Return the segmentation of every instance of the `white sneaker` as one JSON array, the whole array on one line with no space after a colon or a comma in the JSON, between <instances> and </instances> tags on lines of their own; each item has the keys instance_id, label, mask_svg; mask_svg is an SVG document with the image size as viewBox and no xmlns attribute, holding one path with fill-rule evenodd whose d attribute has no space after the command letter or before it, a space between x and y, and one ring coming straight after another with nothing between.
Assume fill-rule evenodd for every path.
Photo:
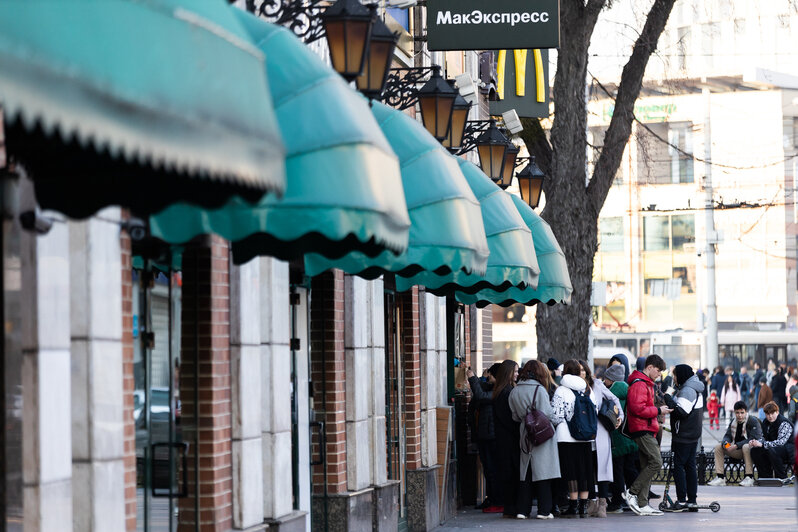
<instances>
[{"instance_id":1,"label":"white sneaker","mask_svg":"<svg viewBox=\"0 0 798 532\"><path fill-rule=\"evenodd\" d=\"M641 509L638 504L637 496L630 494L627 489L626 500L627 504L632 511L638 515L643 515L640 513Z\"/></svg>"},{"instance_id":2,"label":"white sneaker","mask_svg":"<svg viewBox=\"0 0 798 532\"><path fill-rule=\"evenodd\" d=\"M740 482L739 486L742 487L751 487L755 485L754 483L754 479L751 477L746 477Z\"/></svg>"},{"instance_id":3,"label":"white sneaker","mask_svg":"<svg viewBox=\"0 0 798 532\"><path fill-rule=\"evenodd\" d=\"M548 513L550 514L539 514L535 517L538 519L546 520L547 519L554 519L554 517L552 513Z\"/></svg>"},{"instance_id":4,"label":"white sneaker","mask_svg":"<svg viewBox=\"0 0 798 532\"><path fill-rule=\"evenodd\" d=\"M520 519L522 520L527 518L524 514L520 514L520 513L516 515L516 519Z\"/></svg>"},{"instance_id":5,"label":"white sneaker","mask_svg":"<svg viewBox=\"0 0 798 532\"><path fill-rule=\"evenodd\" d=\"M638 515L645 516L659 516L663 515L663 512L650 506L651 505L647 505L643 507L639 507Z\"/></svg>"},{"instance_id":6,"label":"white sneaker","mask_svg":"<svg viewBox=\"0 0 798 532\"><path fill-rule=\"evenodd\" d=\"M727 485L726 481L724 477L716 477L716 478L708 482L707 485L715 487L721 486L725 486Z\"/></svg>"}]
</instances>

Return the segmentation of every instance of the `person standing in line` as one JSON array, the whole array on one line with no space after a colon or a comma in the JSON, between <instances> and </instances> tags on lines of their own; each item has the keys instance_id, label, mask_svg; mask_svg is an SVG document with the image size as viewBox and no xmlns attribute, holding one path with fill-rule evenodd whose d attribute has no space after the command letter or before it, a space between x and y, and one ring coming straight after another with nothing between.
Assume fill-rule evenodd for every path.
<instances>
[{"instance_id":1,"label":"person standing in line","mask_svg":"<svg viewBox=\"0 0 798 532\"><path fill-rule=\"evenodd\" d=\"M608 505L611 495L610 487L613 481L612 443L610 433L602 423L598 423L595 444L596 475L598 486L597 500L591 502L588 507L588 513L591 517L606 518ZM623 420L623 413L619 399L598 379L594 379L587 363L579 360L582 370L580 374L587 382L591 400L596 407L597 416L603 402L606 400L611 401L618 420L615 428L619 427Z\"/></svg>"},{"instance_id":2,"label":"person standing in line","mask_svg":"<svg viewBox=\"0 0 798 532\"><path fill-rule=\"evenodd\" d=\"M635 463L637 459L637 446L631 439L623 435L620 430L615 430L611 434L613 471L612 498L607 508L607 513L623 513L624 501L622 495L625 491L626 486L631 486L638 473ZM604 383L619 400L621 411L625 412L628 387L622 366L613 364L608 367L604 375Z\"/></svg>"},{"instance_id":3,"label":"person standing in line","mask_svg":"<svg viewBox=\"0 0 798 532\"><path fill-rule=\"evenodd\" d=\"M552 421L556 428L555 435L557 439L562 480L566 483L569 499L569 505L566 511L562 512L563 517L572 518L577 516L586 518L589 491L595 484L592 448L592 441L577 440L571 433L568 422L575 416L576 395L585 393L587 386L586 380L580 376L583 370L578 360L572 359L564 364L562 381L552 399L551 404L553 412Z\"/></svg>"},{"instance_id":4,"label":"person standing in line","mask_svg":"<svg viewBox=\"0 0 798 532\"><path fill-rule=\"evenodd\" d=\"M486 381L482 382L469 367L466 373L472 394L471 400L474 405L476 419L475 424L477 445L486 485L486 499L476 508L483 509L496 505L492 502L496 499L496 473L494 465L494 458L496 454L492 391L496 381L495 376L501 364L495 362L486 372Z\"/></svg>"},{"instance_id":5,"label":"person standing in line","mask_svg":"<svg viewBox=\"0 0 798 532\"><path fill-rule=\"evenodd\" d=\"M495 493L496 499L493 506L483 509L484 513L502 513L506 516L515 518L516 514L514 506L518 487L518 471L520 456L520 452L518 448L518 438L519 424L512 419L512 415L509 405L509 396L515 385L518 373L518 364L512 360L505 360L501 364L497 372L492 394L496 453L493 460L496 473Z\"/></svg>"},{"instance_id":6,"label":"person standing in line","mask_svg":"<svg viewBox=\"0 0 798 532\"><path fill-rule=\"evenodd\" d=\"M726 414L726 421L729 422L736 403L741 400L741 396L739 388L734 379L732 374L727 374L725 383L722 389L720 400L720 402L723 407Z\"/></svg>"},{"instance_id":7,"label":"person standing in line","mask_svg":"<svg viewBox=\"0 0 798 532\"><path fill-rule=\"evenodd\" d=\"M552 481L560 477L559 455L556 438L553 437L538 445L530 447L526 439L526 431L524 420L528 412L534 408L551 420L553 414L548 393L551 377L548 368L536 360L529 360L519 372L518 383L509 395L509 403L514 421L519 421L520 427L519 449L520 447L519 487L516 505L517 518L526 518L531 511L533 492L537 495L537 519L553 519Z\"/></svg>"},{"instance_id":8,"label":"person standing in line","mask_svg":"<svg viewBox=\"0 0 798 532\"><path fill-rule=\"evenodd\" d=\"M655 382L666 367L664 360L654 353L646 358L644 370L633 372L629 378L629 388L627 399L628 430L638 447L641 466L640 473L626 493L627 504L637 515L662 515L662 511L652 508L648 503L650 486L655 475L660 471L662 464L660 449L656 439L659 428L657 416L661 414L669 414L672 410L666 406L654 407Z\"/></svg>"},{"instance_id":9,"label":"person standing in line","mask_svg":"<svg viewBox=\"0 0 798 532\"><path fill-rule=\"evenodd\" d=\"M675 367L673 372L675 392L674 396L666 395L665 400L668 407L672 409L671 416L673 463L673 473L677 499L670 509L670 512L697 511L697 497L698 479L696 465L696 450L702 431L702 416L703 398L701 393L703 386L688 365L680 364Z\"/></svg>"}]
</instances>

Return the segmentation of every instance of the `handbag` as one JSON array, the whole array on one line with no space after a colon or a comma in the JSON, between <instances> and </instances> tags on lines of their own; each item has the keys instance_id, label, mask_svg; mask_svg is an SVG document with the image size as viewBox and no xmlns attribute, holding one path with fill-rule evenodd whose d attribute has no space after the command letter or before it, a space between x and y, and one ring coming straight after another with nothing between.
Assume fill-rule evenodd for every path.
<instances>
[{"instance_id":1,"label":"handbag","mask_svg":"<svg viewBox=\"0 0 798 532\"><path fill-rule=\"evenodd\" d=\"M601 404L598 414L598 420L609 433L613 432L616 428L618 419L618 415L615 411L615 403L611 400L607 398L604 398Z\"/></svg>"},{"instance_id":2,"label":"handbag","mask_svg":"<svg viewBox=\"0 0 798 532\"><path fill-rule=\"evenodd\" d=\"M529 446L537 446L552 438L555 433L553 426L547 416L535 408L536 396L540 387L539 385L535 391L533 398L532 404L529 408L527 413L524 418L524 425L526 433L526 441Z\"/></svg>"}]
</instances>

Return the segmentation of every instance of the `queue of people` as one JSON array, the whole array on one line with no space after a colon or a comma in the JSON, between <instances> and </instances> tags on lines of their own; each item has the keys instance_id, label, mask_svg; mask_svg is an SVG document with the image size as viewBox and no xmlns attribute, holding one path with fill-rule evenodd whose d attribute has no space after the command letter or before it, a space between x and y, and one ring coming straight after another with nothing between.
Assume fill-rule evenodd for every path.
<instances>
[{"instance_id":1,"label":"queue of people","mask_svg":"<svg viewBox=\"0 0 798 532\"><path fill-rule=\"evenodd\" d=\"M691 437L695 414L704 404L695 400L694 376L691 369L674 371L672 385L683 393L665 397L675 405L654 405L660 387L655 383L666 368L664 360L656 354L646 357L641 368L632 372L624 355L615 355L601 378L595 378L586 362L573 359L562 364L551 358L546 365L533 359L519 369L515 361L507 360L488 369L483 381L468 369L467 376L472 392L472 423L485 473L487 497L480 507L486 513L499 513L508 518L524 519L530 517L533 499L537 500L536 519L599 517L628 509L639 515L654 516L663 514L650 504L652 480L662 467L659 439L659 417L676 412L686 442ZM677 479L677 491L686 511L695 506L695 490L690 482ZM680 465L695 480L695 456L691 461L686 451Z\"/></svg>"}]
</instances>

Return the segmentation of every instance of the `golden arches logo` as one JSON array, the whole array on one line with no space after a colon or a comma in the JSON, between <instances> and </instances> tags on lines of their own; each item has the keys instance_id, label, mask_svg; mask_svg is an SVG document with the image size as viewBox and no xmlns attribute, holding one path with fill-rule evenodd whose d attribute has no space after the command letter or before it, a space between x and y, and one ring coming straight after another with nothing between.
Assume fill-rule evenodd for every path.
<instances>
[{"instance_id":1,"label":"golden arches logo","mask_svg":"<svg viewBox=\"0 0 798 532\"><path fill-rule=\"evenodd\" d=\"M516 86L515 90L516 96L521 97L525 96L526 88L526 63L528 50L525 49L521 50L513 50ZM533 49L535 73L536 87L536 101L540 103L545 102L545 80L543 66L542 55L540 49ZM497 91L499 99L505 99L505 73L507 58L507 50L500 50L498 54L497 63Z\"/></svg>"}]
</instances>

